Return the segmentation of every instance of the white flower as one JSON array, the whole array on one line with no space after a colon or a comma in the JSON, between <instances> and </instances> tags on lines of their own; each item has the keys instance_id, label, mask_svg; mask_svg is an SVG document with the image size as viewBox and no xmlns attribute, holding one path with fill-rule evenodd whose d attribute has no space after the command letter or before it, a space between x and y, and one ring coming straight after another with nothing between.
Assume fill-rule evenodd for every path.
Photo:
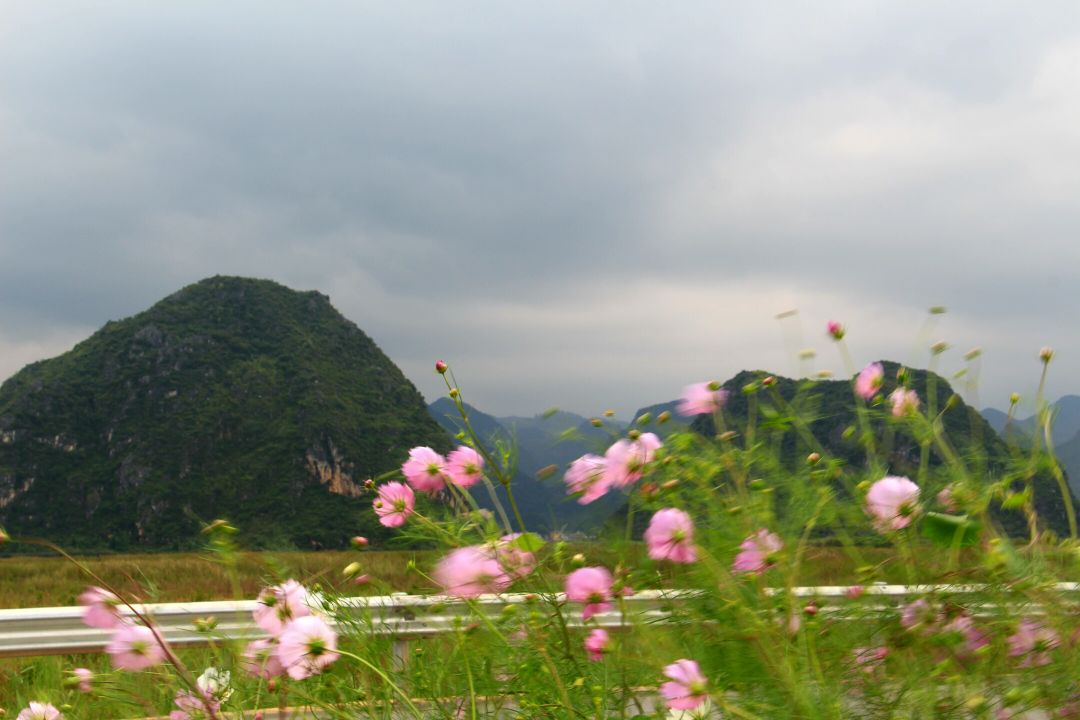
<instances>
[{"instance_id":1,"label":"white flower","mask_svg":"<svg viewBox=\"0 0 1080 720\"><path fill-rule=\"evenodd\" d=\"M232 694L233 690L231 686L231 672L213 667L207 667L202 675L197 678L196 683L200 690L218 700L224 702Z\"/></svg>"}]
</instances>

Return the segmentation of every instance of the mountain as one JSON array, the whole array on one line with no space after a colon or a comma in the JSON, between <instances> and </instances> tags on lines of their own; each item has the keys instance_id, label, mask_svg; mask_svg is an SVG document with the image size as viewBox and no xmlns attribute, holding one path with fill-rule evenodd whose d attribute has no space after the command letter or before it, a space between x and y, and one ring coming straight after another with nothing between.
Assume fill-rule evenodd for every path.
<instances>
[{"instance_id":1,"label":"mountain","mask_svg":"<svg viewBox=\"0 0 1080 720\"><path fill-rule=\"evenodd\" d=\"M777 390L786 402L795 404L811 430L830 454L855 467L866 462L863 450L847 436L847 430L857 423L850 380L801 381L775 376ZM1009 461L1010 453L1005 443L977 410L966 405L945 379L928 371L908 369L911 389L917 390L924 409L929 398L930 379L936 388L935 405L939 412L950 401L951 407L941 415L944 431L957 455L984 468L990 475L1001 474ZM873 427L881 448L886 437L891 447L887 460L890 473L915 477L919 471L920 447L907 431L891 432L880 422ZM1056 481L1049 473L1042 471L1034 478L1036 510L1045 525L1063 536L1068 534L1066 511ZM741 389L770 374L760 371L743 371L722 385L729 391L729 400L724 410L725 423L729 429L741 430L747 422L748 397ZM801 463L812 450L789 429L780 446L782 457L787 464ZM1012 534L1022 534L1027 531L1025 521L1018 511L995 511L995 518ZM898 364L883 360L885 380L881 395L886 396L895 388ZM693 429L705 435L715 435L713 416L700 414L692 423ZM768 393L759 393L759 419L764 419L766 408L773 405ZM941 467L943 460L933 448L929 458L931 470ZM782 420L787 413L781 408L774 420ZM1080 503L1073 497L1074 507L1080 508Z\"/></svg>"},{"instance_id":2,"label":"mountain","mask_svg":"<svg viewBox=\"0 0 1080 720\"><path fill-rule=\"evenodd\" d=\"M357 532L381 536L362 479L399 467L411 446L451 447L445 433L433 422L419 393L375 343L317 292L297 292L270 281L217 276L181 289L138 315L108 324L64 355L27 366L0 386L0 521L12 534L41 536L78 549L184 548L198 542L199 521L225 517L240 529L247 545L310 548L340 545Z\"/></svg>"},{"instance_id":3,"label":"mountain","mask_svg":"<svg viewBox=\"0 0 1080 720\"><path fill-rule=\"evenodd\" d=\"M1075 437L1080 431L1080 395L1066 395L1050 405L1051 417L1051 436L1055 446L1059 446ZM984 408L982 415L998 434L1004 435L1008 421L1007 413L994 408ZM1037 420L1033 415L1022 418L1016 417L1010 427L1021 439L1031 435Z\"/></svg>"},{"instance_id":4,"label":"mountain","mask_svg":"<svg viewBox=\"0 0 1080 720\"><path fill-rule=\"evenodd\" d=\"M470 424L489 449L501 446L515 449L518 465L512 481L516 499L527 527L538 531L587 532L600 527L622 502L621 496L614 494L584 506L567 497L562 475L569 463L586 453L602 454L615 438L626 429L625 423L604 418L602 428L594 427L591 420L566 411L552 411L532 417L495 417L465 403ZM463 430L462 419L453 401L445 397L430 404L429 410L433 418L452 436ZM486 489L477 487L472 492L480 507L493 509L494 505ZM505 506L507 500L504 488L496 486L497 496ZM554 473L541 472L551 466L555 468Z\"/></svg>"}]
</instances>

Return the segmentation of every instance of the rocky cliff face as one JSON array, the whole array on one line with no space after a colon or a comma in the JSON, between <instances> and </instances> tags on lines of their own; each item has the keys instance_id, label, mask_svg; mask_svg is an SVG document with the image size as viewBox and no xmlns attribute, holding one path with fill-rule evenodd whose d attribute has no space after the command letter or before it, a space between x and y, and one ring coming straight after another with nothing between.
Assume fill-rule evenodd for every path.
<instances>
[{"instance_id":1,"label":"rocky cliff face","mask_svg":"<svg viewBox=\"0 0 1080 720\"><path fill-rule=\"evenodd\" d=\"M215 277L187 287L132 318L109 324L64 355L26 367L0 387L0 521L13 533L45 536L81 548L183 547L195 543L199 521L225 516L239 526L250 543L307 547L339 545L358 531L378 534L362 480L400 465L410 447L421 444L447 449L448 437L429 417L420 394L366 334L338 313L323 294L297 292L268 281Z\"/></svg>"}]
</instances>

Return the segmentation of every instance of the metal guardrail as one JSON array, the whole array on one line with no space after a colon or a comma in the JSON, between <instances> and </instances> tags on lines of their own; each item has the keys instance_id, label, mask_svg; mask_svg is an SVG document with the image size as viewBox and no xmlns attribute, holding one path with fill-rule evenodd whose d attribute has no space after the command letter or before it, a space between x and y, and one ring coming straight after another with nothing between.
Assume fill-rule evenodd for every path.
<instances>
[{"instance_id":1,"label":"metal guardrail","mask_svg":"<svg viewBox=\"0 0 1080 720\"><path fill-rule=\"evenodd\" d=\"M477 611L495 620L509 605L524 605L534 600L536 594L516 593L499 595L486 595L467 601L439 596L410 596L405 594L362 598L345 598L335 607L350 620L364 627L365 631L402 641L452 632L477 620ZM110 631L87 627L82 621L83 607L54 607L0 610L0 657L24 657L57 654L97 653L103 651L110 638ZM253 623L252 611L258 606L256 600L134 605L141 614L151 618L167 642L178 647L208 644L209 640L248 640L266 636L265 632ZM618 628L644 622L654 622L669 617L671 604L682 599L679 591L643 591L624 599L625 615L617 610L597 614L592 619L599 627ZM581 625L579 605L569 604L563 609L567 624L572 627ZM215 619L215 627L210 633L196 630L196 623L207 618ZM131 617L131 610L122 607L120 614Z\"/></svg>"},{"instance_id":2,"label":"metal guardrail","mask_svg":"<svg viewBox=\"0 0 1080 720\"><path fill-rule=\"evenodd\" d=\"M351 621L363 626L365 631L397 640L395 654L401 655L407 640L453 632L477 620L477 612L492 620L501 616L507 606L524 605L536 599L530 592L498 595L486 595L467 601L441 596L398 595L342 599L336 607ZM102 652L110 637L110 632L85 626L82 621L83 607L57 607L0 610L0 658ZM209 639L242 641L266 636L253 622L252 613L258 603L254 600L135 605L142 614L151 617L168 643L176 647L206 645ZM622 599L623 610L616 609L593 616L590 627L618 628L670 619L673 606L690 598L697 591L647 590ZM863 597L888 599L894 603L904 598L934 594L978 595L990 589L984 585L875 585L863 587ZM797 598L840 598L848 595L849 586L794 587L790 592ZM581 627L579 605L570 603L562 608L568 626ZM1059 583L1046 589L1065 594L1080 592L1080 583ZM216 625L211 633L196 630L196 621L214 618ZM770 588L765 591L774 595L788 592L783 588ZM896 605L879 603L876 609L891 610ZM554 597L561 603L564 599L561 594Z\"/></svg>"}]
</instances>

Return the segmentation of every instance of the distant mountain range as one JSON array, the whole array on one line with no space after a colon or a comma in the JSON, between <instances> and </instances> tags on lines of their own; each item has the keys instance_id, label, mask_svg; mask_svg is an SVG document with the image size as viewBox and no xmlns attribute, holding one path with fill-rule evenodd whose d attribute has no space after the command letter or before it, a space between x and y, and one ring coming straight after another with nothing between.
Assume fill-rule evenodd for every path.
<instances>
[{"instance_id":1,"label":"distant mountain range","mask_svg":"<svg viewBox=\"0 0 1080 720\"><path fill-rule=\"evenodd\" d=\"M566 500L562 474L569 463L586 452L601 453L624 428L616 423L601 429L593 428L588 419L564 411L547 416L498 418L466 405L473 426L481 437L517 449L520 464L514 480L515 492L524 498L528 525L545 530L558 529L594 532L607 518L623 516L625 497L613 494L592 505L582 507ZM846 430L857 422L851 387L848 380L815 381L810 404L800 408L815 435L830 453L854 466L864 462L863 451L847 438ZM958 398L943 419L947 434L962 457L979 456L999 472L1007 463L1008 448L986 419ZM706 435L714 435L711 416L703 415L691 420L675 413L676 400L640 408L633 418L651 420L640 427L666 436L676 429L691 429ZM1036 477L1036 507L1045 525L1061 533L1067 533L1066 511L1055 481L1045 472ZM723 384L730 397L724 412L729 427L742 428L747 421L748 401L741 389L769 374L762 371L743 371ZM888 462L893 472L914 476L918 473L919 449L913 438L901 433L894 436ZM460 430L460 419L453 402L445 397L428 406L436 420L452 434ZM778 447L786 464L802 463L811 448L804 446L794 432L787 433ZM1011 533L1024 533L1024 519L1016 512L996 511L997 518ZM778 392L790 402L804 382L773 375ZM909 370L912 386L926 403L930 375L927 371ZM937 408L943 408L953 392L946 379L934 375ZM885 395L891 390L899 365L884 360L886 379ZM538 470L554 464L558 471L538 480ZM673 417L663 425L656 425L656 418L667 410ZM931 452L931 466L938 466L943 459ZM1066 444L1061 448L1062 454L1080 445ZM487 502L483 493L476 496L482 504ZM878 435L885 435L885 426L879 426Z\"/></svg>"},{"instance_id":2,"label":"distant mountain range","mask_svg":"<svg viewBox=\"0 0 1080 720\"><path fill-rule=\"evenodd\" d=\"M342 546L351 535L390 536L376 520L362 480L398 469L412 446L425 445L447 452L461 424L454 404L445 397L427 406L414 386L364 332L340 315L323 294L295 291L270 281L215 276L186 287L133 317L110 323L63 355L29 365L0 385L0 524L13 534L45 537L80 550L129 550L197 547L200 522L225 516L240 528L246 546L312 548ZM597 428L591 418L560 411L529 417L496 417L469 406L472 426L488 444L515 449L514 490L528 525L537 530L593 533L626 505L617 492L584 507L566 496L561 474L576 457L589 452L601 454L628 426L606 417ZM855 464L861 459L844 434L855 413L849 382L838 380L815 383L816 404L808 408L813 426L830 452ZM1000 462L1006 447L992 428L1004 429L1001 413L988 408L982 417L961 402L944 416L946 427L960 449ZM1069 396L1056 403L1055 444L1074 484L1080 481L1080 397ZM709 417L680 418L673 400L640 408L633 419L662 437L688 427L711 434ZM724 383L731 395L726 414L733 424L746 423L746 398L741 389L765 373L743 372ZM1061 530L1064 519L1055 488L1035 494L1048 525ZM890 460L899 471L910 467L914 449L900 437ZM806 455L791 432L779 446L789 459ZM801 382L776 376L780 393L792 396ZM940 407L951 393L944 379L936 378ZM925 393L927 373L913 370L916 388ZM1015 423L1018 438L1031 431L1030 418ZM474 494L481 505L492 506L486 490ZM667 424L656 424L662 412L672 413Z\"/></svg>"},{"instance_id":3,"label":"distant mountain range","mask_svg":"<svg viewBox=\"0 0 1080 720\"><path fill-rule=\"evenodd\" d=\"M566 533L593 531L611 517L625 501L616 493L588 505L580 505L566 495L566 487L561 478L566 465L587 452L602 454L610 444L626 430L627 424L610 418L600 418L603 426L595 427L591 419L569 412L555 411L531 417L495 417L466 404L465 408L472 427L488 448L502 447L513 450L517 458L517 467L513 479L513 489L527 527L545 532L558 531ZM452 436L463 430L463 422L454 402L445 396L428 406L431 416ZM486 489L475 488L473 494L482 507L494 509ZM507 498L503 487L497 487L498 497L505 504ZM558 469L552 474L540 473L551 465Z\"/></svg>"},{"instance_id":4,"label":"distant mountain range","mask_svg":"<svg viewBox=\"0 0 1080 720\"><path fill-rule=\"evenodd\" d=\"M1054 444L1056 456L1069 477L1070 484L1076 494L1080 494L1080 395L1066 395L1050 405L1051 415L1051 438ZM1037 418L1032 415L1014 419L1012 423L1008 424L1008 413L994 408L984 408L981 413L991 427L1002 437L1010 434L1023 445L1027 444L1035 427Z\"/></svg>"}]
</instances>

